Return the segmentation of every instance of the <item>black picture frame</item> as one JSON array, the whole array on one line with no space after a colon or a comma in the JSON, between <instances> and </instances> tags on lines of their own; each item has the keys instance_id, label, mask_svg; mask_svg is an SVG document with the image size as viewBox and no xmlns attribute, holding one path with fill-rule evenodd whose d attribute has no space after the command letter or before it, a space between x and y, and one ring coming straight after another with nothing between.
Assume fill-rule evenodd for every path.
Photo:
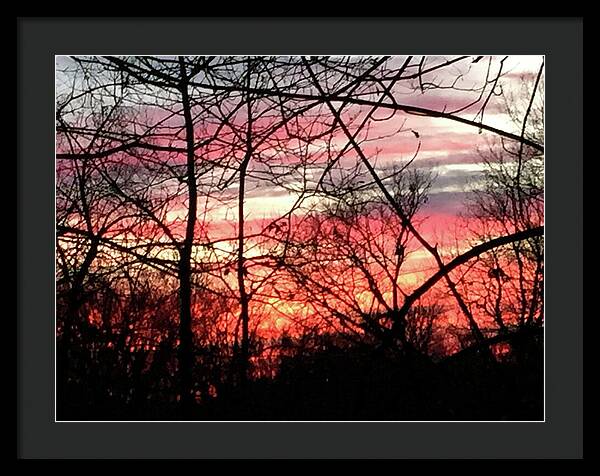
<instances>
[{"instance_id":1,"label":"black picture frame","mask_svg":"<svg viewBox=\"0 0 600 476\"><path fill-rule=\"evenodd\" d=\"M582 311L583 147L582 90L583 82L583 22L579 18L511 19L468 18L462 19L378 18L308 19L274 18L231 19L217 18L64 19L19 18L17 22L18 42L18 216L17 417L17 451L20 458L527 458L577 458L582 456L583 393ZM195 54L544 54L546 58L546 316L545 421L536 423L390 423L382 422L348 423L236 423L230 422L56 423L54 399L54 280L54 56L64 54L167 54Z\"/></svg>"}]
</instances>

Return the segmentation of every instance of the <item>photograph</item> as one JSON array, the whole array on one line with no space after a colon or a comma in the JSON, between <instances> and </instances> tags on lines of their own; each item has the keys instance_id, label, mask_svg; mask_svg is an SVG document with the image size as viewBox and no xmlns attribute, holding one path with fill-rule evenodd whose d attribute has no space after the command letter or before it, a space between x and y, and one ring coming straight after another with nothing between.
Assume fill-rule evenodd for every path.
<instances>
[{"instance_id":1,"label":"photograph","mask_svg":"<svg viewBox=\"0 0 600 476\"><path fill-rule=\"evenodd\" d=\"M55 191L55 295L54 422L546 422L544 213L545 209L545 55L444 55L435 55L54 55Z\"/></svg>"}]
</instances>

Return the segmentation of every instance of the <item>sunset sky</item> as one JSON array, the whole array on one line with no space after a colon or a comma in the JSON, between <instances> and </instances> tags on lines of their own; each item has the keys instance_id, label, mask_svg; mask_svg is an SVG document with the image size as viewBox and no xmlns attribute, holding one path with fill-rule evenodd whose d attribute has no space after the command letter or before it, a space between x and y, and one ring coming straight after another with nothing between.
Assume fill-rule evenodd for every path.
<instances>
[{"instance_id":1,"label":"sunset sky","mask_svg":"<svg viewBox=\"0 0 600 476\"><path fill-rule=\"evenodd\" d=\"M455 249L468 246L464 240L465 204L469 191L479 183L484 168L478 149L485 150L495 135L471 126L444 119L404 114L397 114L390 119L378 112L369 130L369 137L378 138L363 145L364 152L369 156L376 171L384 178L394 167L401 166L414 157L413 168L432 171L435 179L429 192L429 199L417 216L424 220L419 228L428 241L439 244L443 253L445 245ZM413 88L397 89L396 96L402 98L404 104L448 112L464 109L458 114L469 119L475 119L481 103L465 108L478 94L466 90L486 78L486 74L493 76L502 57L496 57L494 63L489 63L487 58L464 66L452 66L452 78L461 77L449 88L451 79L437 73L426 79L444 87L423 94ZM249 167L245 199L246 234L250 234L261 229L270 221L286 214L296 203L298 195L288 190L300 177L289 175L282 187L261 178L262 164L251 162ZM223 240L214 247L226 254L234 251L238 220L235 199L239 186L234 180L223 192L218 200L200 200L198 216L203 232L203 239L210 241ZM540 56L511 56L503 61L503 75L497 87L506 92L517 89L522 77L535 78L544 58ZM400 278L408 287L417 287L435 268L427 252L414 249ZM272 319L261 320L264 329L285 327L285 313L296 316L310 311L293 299L285 300L273 298ZM500 98L492 96L485 110L483 123L518 135L520 124L515 124L506 114ZM165 215L174 230L180 229L188 210L174 202ZM70 64L71 59L59 56L56 60L57 68L57 94L66 91L72 79L59 71ZM306 172L305 179L317 181L324 169L324 162L316 160ZM264 251L249 240L246 245L246 258L250 259ZM314 197L309 197L295 214L301 217L304 210L319 205ZM354 106L346 112L359 122L365 112ZM343 148L348 142L341 130L332 147ZM349 153L342 160L352 164L357 155ZM317 153L324 145L316 142L311 145ZM159 118L162 112L150 109L149 114ZM223 281L234 282L233 275L227 278L221 277ZM443 60L430 57L431 64ZM393 60L401 63L405 58L399 57ZM277 157L284 162L294 159ZM492 69L487 72L488 64L492 64Z\"/></svg>"}]
</instances>

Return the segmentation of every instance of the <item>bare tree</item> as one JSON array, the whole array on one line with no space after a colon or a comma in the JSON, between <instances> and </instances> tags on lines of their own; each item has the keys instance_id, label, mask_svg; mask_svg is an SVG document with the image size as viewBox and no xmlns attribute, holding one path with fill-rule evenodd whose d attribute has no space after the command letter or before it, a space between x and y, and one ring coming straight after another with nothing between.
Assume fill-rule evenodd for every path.
<instances>
[{"instance_id":1,"label":"bare tree","mask_svg":"<svg viewBox=\"0 0 600 476\"><path fill-rule=\"evenodd\" d=\"M481 184L474 189L468 207L471 226L477 239L485 239L498 234L505 235L541 227L544 222L544 157L538 150L519 144L507 144L502 141L495 141L481 153L485 167ZM541 326L543 322L544 244L543 236L536 236L495 249L483 255L463 281L464 293L470 295L474 306L481 315L491 320L500 333L506 334L512 329ZM506 112L523 136L538 141L543 141L543 62L535 78L522 78L516 90L509 91L504 95Z\"/></svg>"},{"instance_id":2,"label":"bare tree","mask_svg":"<svg viewBox=\"0 0 600 476\"><path fill-rule=\"evenodd\" d=\"M113 234L112 241L127 241L125 248L131 248L130 241L143 242L151 249L148 238L154 236L162 254L167 240L168 246L174 253L175 266L167 265L172 270L176 270L179 283L179 364L180 396L183 410L186 415L193 404L192 370L193 366L192 306L192 255L197 223L198 177L207 171L206 161L198 167L199 157L211 136L197 137L207 129L203 113L211 107L212 103L201 103L190 95L190 80L209 66L210 58L99 58L73 58L82 78L68 94L69 101L82 104L59 117L58 133L68 137L76 137L75 143L86 145L56 153L59 160L73 160L88 163L97 162L95 169L111 192L124 204L135 209L138 220L126 229ZM131 110L126 127L114 128L110 122L104 121L94 127L80 126L81 111L91 110L92 117L96 117L98 107L101 115L107 106L114 110ZM174 205L185 206L185 217L182 232L178 220L169 220L169 207ZM130 170L124 175L121 170Z\"/></svg>"},{"instance_id":3,"label":"bare tree","mask_svg":"<svg viewBox=\"0 0 600 476\"><path fill-rule=\"evenodd\" d=\"M181 418L191 417L195 401L206 401L229 389L246 389L250 378L270 374L283 346L277 337L265 336L265 327L279 315L299 348L312 345L319 335L375 343L406 355L431 354L435 331L447 308L435 302L435 296L448 292L466 320L471 338L489 358L488 338L508 331L510 327L543 324L543 184L540 180L544 152L539 95L543 65L524 104L506 94L507 114L518 121L518 128L505 130L485 122L499 95L507 58L487 57L151 57L73 57L62 60L57 88L57 278L61 300L58 332L67 344L88 328L91 350L114 348L128 369L126 376L151 393L156 390L144 375L166 373L169 383L156 384L177 394ZM470 211L480 220L468 248L452 253L426 233L423 209L436 178L418 165L419 153L429 139L411 124L416 115L465 126L497 140L485 155L487 171ZM387 142L401 143L406 154L391 159L381 152ZM439 94L451 90L456 104L439 104ZM247 203L271 197L273 205L254 206Z\"/></svg>"},{"instance_id":4,"label":"bare tree","mask_svg":"<svg viewBox=\"0 0 600 476\"><path fill-rule=\"evenodd\" d=\"M403 304L393 319L392 332L401 343L405 340L406 316L412 305L440 279L444 280L468 321L477 342L483 344L485 338L471 310L451 277L450 273L454 268L487 250L492 249L505 241L509 243L517 242L527 237L541 234L541 226L508 234L498 239L493 239L474 247L453 260L449 263L445 263L435 244L430 244L411 222L396 197L389 191L378 172L362 149L357 138L358 130L355 134L351 131L338 109L333 105L333 101L342 99L328 93L315 75L311 63L315 61L305 58L304 63L320 96L324 99L332 114L338 121L349 143L370 175L374 183L404 225L415 239L434 259L440 270L411 294L406 296ZM401 80L405 71L411 66L409 57L384 88L378 101L355 101L345 96L342 104L350 103L372 105L373 110L390 108L394 111L417 112L414 108L387 105L382 99L389 97L395 83ZM543 150L543 147L526 138L523 133L519 136L509 132L486 127L479 121L478 128L492 131L504 138L518 140L520 155L525 145L536 151ZM417 113L453 120L474 126L477 122L465 120L455 112L449 113L444 112L436 113L430 110L421 109ZM423 75L421 66L416 76L422 85ZM483 112L487 102L487 98L478 114L483 120ZM497 76L488 97L493 93L497 80ZM481 93L479 100L483 97Z\"/></svg>"}]
</instances>

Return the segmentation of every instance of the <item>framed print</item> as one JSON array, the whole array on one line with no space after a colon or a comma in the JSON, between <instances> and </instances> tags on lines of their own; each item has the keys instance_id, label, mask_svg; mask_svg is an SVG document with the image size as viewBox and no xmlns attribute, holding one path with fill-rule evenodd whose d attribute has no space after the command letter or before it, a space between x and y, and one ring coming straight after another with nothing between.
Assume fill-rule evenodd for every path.
<instances>
[{"instance_id":1,"label":"framed print","mask_svg":"<svg viewBox=\"0 0 600 476\"><path fill-rule=\"evenodd\" d=\"M581 23L576 20L379 20L207 19L20 21L20 191L19 440L23 457L507 457L579 456L581 452L581 235ZM409 33L432 24L437 33L420 43ZM297 34L310 22L314 43L299 43ZM439 40L445 31L461 32L449 42ZM111 22L114 38L97 34ZM231 31L222 42L215 41L215 31ZM370 45L348 34L359 29ZM53 38L42 45L32 35Z\"/></svg>"}]
</instances>

